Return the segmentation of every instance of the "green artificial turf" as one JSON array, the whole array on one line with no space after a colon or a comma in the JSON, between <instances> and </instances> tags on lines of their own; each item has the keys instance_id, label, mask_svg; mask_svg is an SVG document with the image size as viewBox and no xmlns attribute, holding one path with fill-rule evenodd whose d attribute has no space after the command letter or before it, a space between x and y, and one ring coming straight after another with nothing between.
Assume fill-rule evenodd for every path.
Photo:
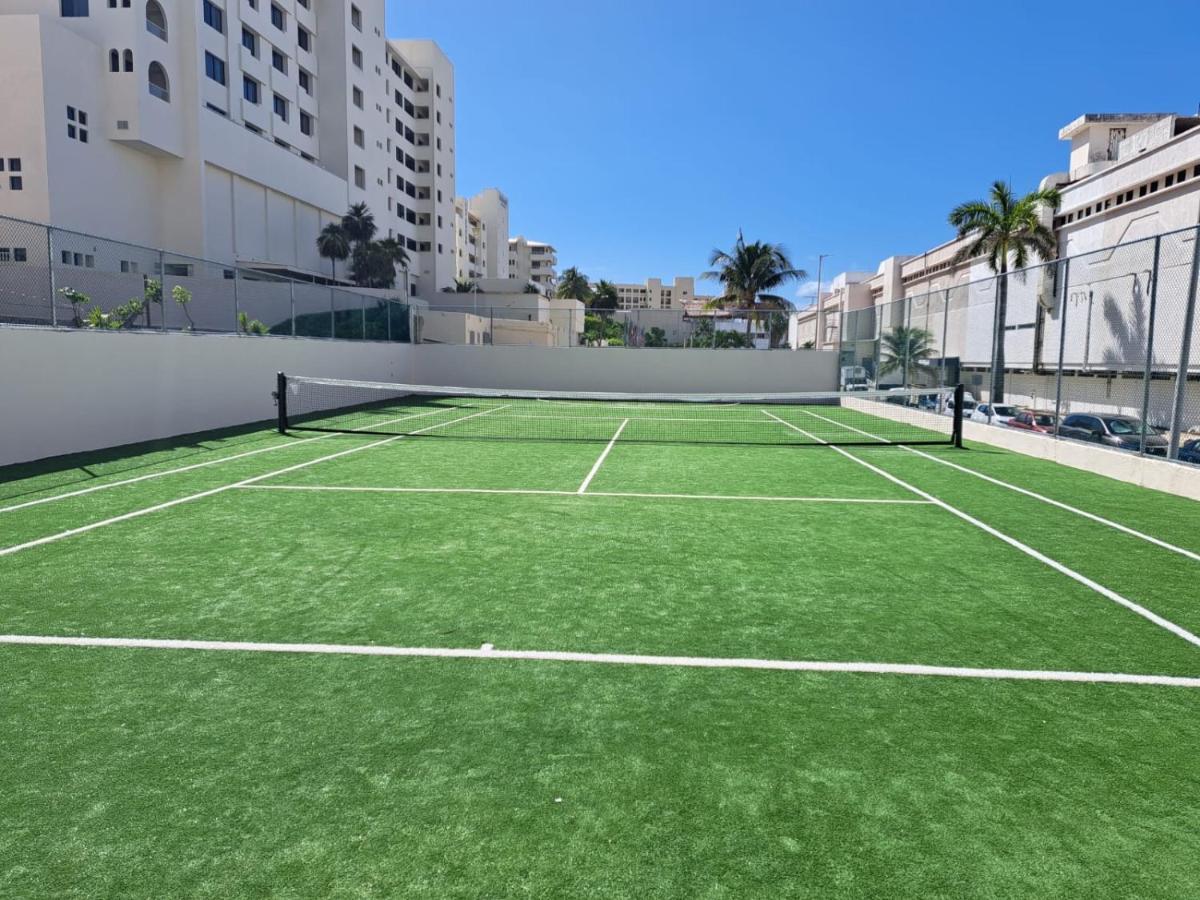
<instances>
[{"instance_id":1,"label":"green artificial turf","mask_svg":"<svg viewBox=\"0 0 1200 900\"><path fill-rule=\"evenodd\" d=\"M1185 897L1200 875L1197 817L1200 692L1192 689L518 662L1 647L0 652L0 896L174 896ZM264 447L269 452L0 513L0 549L210 490L215 494L0 557L0 633L534 649L1200 675L1200 649L936 506L576 496L605 443L277 435L266 431L197 435L175 443L0 471L0 508ZM896 447L855 447L847 451L1183 626L1200 631L1193 560ZM591 492L912 500L917 496L832 449L616 443L588 487ZM924 451L1197 550L1200 505L993 449ZM531 489L567 495L305 491L231 488L259 476L270 486Z\"/></svg>"}]
</instances>

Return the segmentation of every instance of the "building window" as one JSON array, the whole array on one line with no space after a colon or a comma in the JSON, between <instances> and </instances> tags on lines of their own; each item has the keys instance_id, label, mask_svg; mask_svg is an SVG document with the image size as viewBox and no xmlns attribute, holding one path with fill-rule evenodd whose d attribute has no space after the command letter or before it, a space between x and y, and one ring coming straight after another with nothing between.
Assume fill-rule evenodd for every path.
<instances>
[{"instance_id":1,"label":"building window","mask_svg":"<svg viewBox=\"0 0 1200 900\"><path fill-rule=\"evenodd\" d=\"M146 11L146 28L148 32L164 41L168 39L166 18L162 6L155 0L147 0Z\"/></svg>"},{"instance_id":2,"label":"building window","mask_svg":"<svg viewBox=\"0 0 1200 900\"><path fill-rule=\"evenodd\" d=\"M365 135L362 129L356 126L353 129L353 141L355 145L361 148L365 148Z\"/></svg>"},{"instance_id":3,"label":"building window","mask_svg":"<svg viewBox=\"0 0 1200 900\"><path fill-rule=\"evenodd\" d=\"M360 109L363 109L363 93L361 89L356 86L352 87L352 98L354 106Z\"/></svg>"},{"instance_id":4,"label":"building window","mask_svg":"<svg viewBox=\"0 0 1200 900\"><path fill-rule=\"evenodd\" d=\"M289 117L288 104L288 100L275 93L273 103L274 113L286 123Z\"/></svg>"},{"instance_id":5,"label":"building window","mask_svg":"<svg viewBox=\"0 0 1200 900\"><path fill-rule=\"evenodd\" d=\"M272 48L272 64L275 69L284 74L287 74L287 58L280 50Z\"/></svg>"},{"instance_id":6,"label":"building window","mask_svg":"<svg viewBox=\"0 0 1200 900\"><path fill-rule=\"evenodd\" d=\"M124 71L131 74L134 70L133 55L132 50L126 49L123 54Z\"/></svg>"},{"instance_id":7,"label":"building window","mask_svg":"<svg viewBox=\"0 0 1200 900\"><path fill-rule=\"evenodd\" d=\"M88 0L61 0L60 7L61 17L86 17L89 15L88 6Z\"/></svg>"},{"instance_id":8,"label":"building window","mask_svg":"<svg viewBox=\"0 0 1200 900\"><path fill-rule=\"evenodd\" d=\"M205 106L209 110L223 117L227 117L228 116L227 112L223 109L210 102L206 102Z\"/></svg>"},{"instance_id":9,"label":"building window","mask_svg":"<svg viewBox=\"0 0 1200 900\"><path fill-rule=\"evenodd\" d=\"M243 27L241 41L243 47L247 49L253 57L258 58L259 54L259 40L257 35L246 27Z\"/></svg>"},{"instance_id":10,"label":"building window","mask_svg":"<svg viewBox=\"0 0 1200 900\"><path fill-rule=\"evenodd\" d=\"M149 90L151 94L161 100L169 102L170 98L169 89L169 82L164 68L159 62L152 62L148 69L148 78Z\"/></svg>"},{"instance_id":11,"label":"building window","mask_svg":"<svg viewBox=\"0 0 1200 900\"><path fill-rule=\"evenodd\" d=\"M356 68L363 69L363 58L362 51L355 46L352 46L352 61Z\"/></svg>"},{"instance_id":12,"label":"building window","mask_svg":"<svg viewBox=\"0 0 1200 900\"><path fill-rule=\"evenodd\" d=\"M88 120L87 113L81 110L77 110L73 107L67 105L67 134L69 139L76 139L83 143L88 143L88 133L87 128Z\"/></svg>"},{"instance_id":13,"label":"building window","mask_svg":"<svg viewBox=\"0 0 1200 900\"><path fill-rule=\"evenodd\" d=\"M311 52L311 34L307 29L298 26L297 32L298 40L298 44L301 49Z\"/></svg>"},{"instance_id":14,"label":"building window","mask_svg":"<svg viewBox=\"0 0 1200 900\"><path fill-rule=\"evenodd\" d=\"M351 20L353 27L362 32L362 17L360 9L356 5L351 5Z\"/></svg>"},{"instance_id":15,"label":"building window","mask_svg":"<svg viewBox=\"0 0 1200 900\"><path fill-rule=\"evenodd\" d=\"M248 76L244 76L243 81L243 95L245 100L256 105L261 104L260 84L255 80Z\"/></svg>"},{"instance_id":16,"label":"building window","mask_svg":"<svg viewBox=\"0 0 1200 900\"><path fill-rule=\"evenodd\" d=\"M356 166L354 168L354 181L357 188L365 189L366 181L366 177L365 170L360 167Z\"/></svg>"},{"instance_id":17,"label":"building window","mask_svg":"<svg viewBox=\"0 0 1200 900\"><path fill-rule=\"evenodd\" d=\"M308 9L310 5L308 0L297 0L298 4L303 8Z\"/></svg>"},{"instance_id":18,"label":"building window","mask_svg":"<svg viewBox=\"0 0 1200 900\"><path fill-rule=\"evenodd\" d=\"M205 23L220 33L224 34L224 14L221 9L208 0L203 0L203 18Z\"/></svg>"},{"instance_id":19,"label":"building window","mask_svg":"<svg viewBox=\"0 0 1200 900\"><path fill-rule=\"evenodd\" d=\"M10 190L17 191L23 190L23 180L21 176L10 176L9 181Z\"/></svg>"},{"instance_id":20,"label":"building window","mask_svg":"<svg viewBox=\"0 0 1200 900\"><path fill-rule=\"evenodd\" d=\"M206 51L205 56L205 69L207 77L222 85L226 85L226 71L225 62L211 53Z\"/></svg>"},{"instance_id":21,"label":"building window","mask_svg":"<svg viewBox=\"0 0 1200 900\"><path fill-rule=\"evenodd\" d=\"M109 62L110 72L117 73L120 71L120 52L115 49L111 49L109 55Z\"/></svg>"},{"instance_id":22,"label":"building window","mask_svg":"<svg viewBox=\"0 0 1200 900\"><path fill-rule=\"evenodd\" d=\"M299 122L301 133L307 136L311 136L313 132L312 116L306 112L301 111L299 115Z\"/></svg>"},{"instance_id":23,"label":"building window","mask_svg":"<svg viewBox=\"0 0 1200 900\"><path fill-rule=\"evenodd\" d=\"M311 96L312 94L312 90L311 75L303 69L298 69L298 77L300 88Z\"/></svg>"},{"instance_id":24,"label":"building window","mask_svg":"<svg viewBox=\"0 0 1200 900\"><path fill-rule=\"evenodd\" d=\"M278 6L272 3L271 8L271 21L274 26L281 31L286 29L286 21L284 11Z\"/></svg>"}]
</instances>

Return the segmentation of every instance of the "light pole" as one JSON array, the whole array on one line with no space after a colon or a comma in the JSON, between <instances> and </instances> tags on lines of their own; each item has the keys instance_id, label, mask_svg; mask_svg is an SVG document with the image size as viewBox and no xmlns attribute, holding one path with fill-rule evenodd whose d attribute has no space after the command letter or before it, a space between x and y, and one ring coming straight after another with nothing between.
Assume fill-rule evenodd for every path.
<instances>
[{"instance_id":1,"label":"light pole","mask_svg":"<svg viewBox=\"0 0 1200 900\"><path fill-rule=\"evenodd\" d=\"M818 267L816 293L817 308L816 321L816 331L814 347L819 350L824 341L825 321L824 309L821 297L821 292L823 265L823 260L829 256L829 254L820 254L818 257Z\"/></svg>"}]
</instances>

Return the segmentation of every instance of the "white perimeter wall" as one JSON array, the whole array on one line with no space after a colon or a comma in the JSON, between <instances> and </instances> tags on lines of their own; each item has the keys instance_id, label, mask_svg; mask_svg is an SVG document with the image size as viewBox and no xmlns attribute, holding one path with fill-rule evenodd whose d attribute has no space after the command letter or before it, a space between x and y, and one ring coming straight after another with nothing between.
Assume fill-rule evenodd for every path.
<instances>
[{"instance_id":1,"label":"white perimeter wall","mask_svg":"<svg viewBox=\"0 0 1200 900\"><path fill-rule=\"evenodd\" d=\"M388 381L407 380L410 346L399 344L244 336L75 331L0 327L0 465L265 420L276 415L271 393L277 371Z\"/></svg>"},{"instance_id":2,"label":"white perimeter wall","mask_svg":"<svg viewBox=\"0 0 1200 900\"><path fill-rule=\"evenodd\" d=\"M493 346L418 345L412 348L414 376L425 383L456 386L589 391L654 392L765 392L837 390L838 380L838 354L833 351L778 351L622 348L532 348Z\"/></svg>"}]
</instances>

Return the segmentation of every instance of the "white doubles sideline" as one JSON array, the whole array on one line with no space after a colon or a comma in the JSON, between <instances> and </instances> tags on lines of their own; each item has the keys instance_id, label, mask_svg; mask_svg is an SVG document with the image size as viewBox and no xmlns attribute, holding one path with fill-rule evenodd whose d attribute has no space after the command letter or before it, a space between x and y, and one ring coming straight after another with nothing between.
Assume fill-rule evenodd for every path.
<instances>
[{"instance_id":1,"label":"white doubles sideline","mask_svg":"<svg viewBox=\"0 0 1200 900\"><path fill-rule=\"evenodd\" d=\"M798 502L803 503L907 505L932 505L929 501L917 499L883 498L808 497L794 496L746 495L616 492L540 489L506 488L468 488L318 485L256 484L239 485L242 489L255 490L366 493L522 495L576 497L728 501L744 501L776 503Z\"/></svg>"},{"instance_id":2,"label":"white doubles sideline","mask_svg":"<svg viewBox=\"0 0 1200 900\"><path fill-rule=\"evenodd\" d=\"M51 496L30 500L0 508L0 513L10 512L34 506L88 494L105 489L137 483L170 475L183 473L280 449L291 448L332 437L333 432L299 440L279 442L268 446L227 456L111 482L104 483ZM423 417L445 411L444 408L387 420L381 424L389 424L410 419Z\"/></svg>"},{"instance_id":3,"label":"white doubles sideline","mask_svg":"<svg viewBox=\"0 0 1200 900\"><path fill-rule=\"evenodd\" d=\"M488 643L480 648L435 648L329 644L52 636L22 635L0 635L0 645L51 646L99 648L268 653L532 661L696 668L765 670L803 672L869 674L1027 681L1122 684L1200 688L1200 678L1164 675L966 667L891 663L784 660L525 650L498 650Z\"/></svg>"},{"instance_id":4,"label":"white doubles sideline","mask_svg":"<svg viewBox=\"0 0 1200 900\"><path fill-rule=\"evenodd\" d=\"M1036 492L941 458L912 447L904 446L904 450L975 477L1088 519L1194 560L1200 563L1200 554L1175 545L1117 522L1057 500ZM805 414L854 432L885 444L892 444L890 440L855 427L806 410L800 410Z\"/></svg>"},{"instance_id":5,"label":"white doubles sideline","mask_svg":"<svg viewBox=\"0 0 1200 900\"><path fill-rule=\"evenodd\" d=\"M621 433L630 421L629 418L625 418L618 427L610 440L581 484L577 491L578 494L584 494L591 482L599 471L603 463L615 445Z\"/></svg>"},{"instance_id":6,"label":"white doubles sideline","mask_svg":"<svg viewBox=\"0 0 1200 900\"><path fill-rule=\"evenodd\" d=\"M406 435L396 435L293 465L260 475L185 496L33 540L0 549L0 556L4 556L149 514L255 483L323 462L394 442ZM420 429L408 434L420 434L506 408L499 406Z\"/></svg>"},{"instance_id":7,"label":"white doubles sideline","mask_svg":"<svg viewBox=\"0 0 1200 900\"><path fill-rule=\"evenodd\" d=\"M1050 567L1188 642L1200 648L1200 637L1178 625L1038 551L1032 547L1002 532L927 492L915 487L896 476L850 453L841 447L829 445L831 449L871 471L929 501L962 520L978 528L1040 562ZM821 443L828 443L798 427L779 418L766 410L761 411L789 428L793 429Z\"/></svg>"}]
</instances>

